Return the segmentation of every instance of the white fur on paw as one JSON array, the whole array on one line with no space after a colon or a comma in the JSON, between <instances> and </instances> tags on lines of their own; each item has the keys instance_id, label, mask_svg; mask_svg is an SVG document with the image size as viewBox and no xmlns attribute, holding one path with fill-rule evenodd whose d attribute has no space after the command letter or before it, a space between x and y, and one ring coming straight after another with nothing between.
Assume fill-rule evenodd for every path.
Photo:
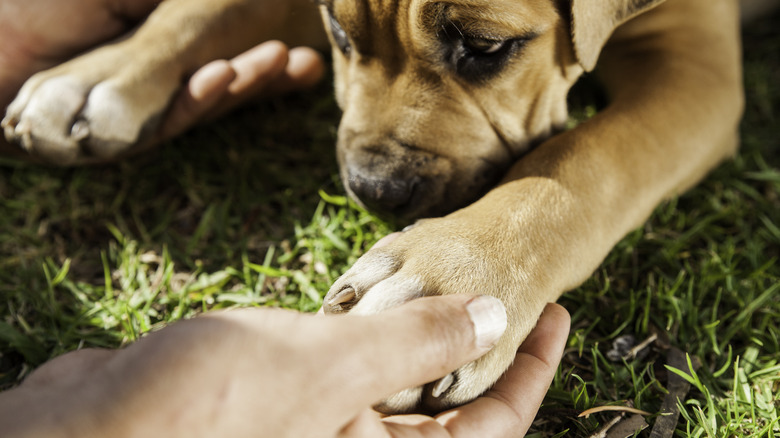
<instances>
[{"instance_id":1,"label":"white fur on paw","mask_svg":"<svg viewBox=\"0 0 780 438\"><path fill-rule=\"evenodd\" d=\"M416 298L423 297L423 283L418 277L409 277L397 274L379 282L363 295L362 299L353 308L350 313L362 315L366 315L375 314L401 305Z\"/></svg>"},{"instance_id":2,"label":"white fur on paw","mask_svg":"<svg viewBox=\"0 0 780 438\"><path fill-rule=\"evenodd\" d=\"M77 139L71 136L74 119L84 106L88 89L70 76L61 76L44 81L32 92L29 87L24 89L9 107L3 123L5 134L9 141L15 141L27 150L45 156L54 161L69 163L78 156L80 147Z\"/></svg>"},{"instance_id":3,"label":"white fur on paw","mask_svg":"<svg viewBox=\"0 0 780 438\"><path fill-rule=\"evenodd\" d=\"M99 82L93 86L74 72L54 76L45 73L31 77L10 105L2 122L3 131L7 139L18 144L31 153L55 164L69 165L82 158L91 157L105 160L117 157L142 141L157 123L175 89L175 85L166 88L167 81L150 79L141 86L132 86L110 79Z\"/></svg>"},{"instance_id":4,"label":"white fur on paw","mask_svg":"<svg viewBox=\"0 0 780 438\"><path fill-rule=\"evenodd\" d=\"M102 82L93 88L83 112L80 117L89 126L90 140L86 145L92 154L101 158L109 159L117 156L139 141L144 127L149 122L148 115L143 111L136 110L126 96L112 82Z\"/></svg>"}]
</instances>

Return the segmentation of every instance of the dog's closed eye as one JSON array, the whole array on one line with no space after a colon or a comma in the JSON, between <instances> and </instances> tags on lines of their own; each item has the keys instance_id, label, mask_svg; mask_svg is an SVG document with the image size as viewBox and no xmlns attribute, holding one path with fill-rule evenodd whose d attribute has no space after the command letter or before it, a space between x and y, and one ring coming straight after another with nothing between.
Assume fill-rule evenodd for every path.
<instances>
[{"instance_id":1,"label":"dog's closed eye","mask_svg":"<svg viewBox=\"0 0 780 438\"><path fill-rule=\"evenodd\" d=\"M478 83L486 81L499 74L512 58L529 41L536 35L528 35L510 38L499 38L491 36L472 35L463 31L461 26L453 22L448 22L442 26L438 36L443 45L445 61L456 74L469 82Z\"/></svg>"},{"instance_id":2,"label":"dog's closed eye","mask_svg":"<svg viewBox=\"0 0 780 438\"><path fill-rule=\"evenodd\" d=\"M507 40L497 40L486 38L475 37L464 39L464 45L466 49L474 53L478 53L486 55L494 54L498 52L507 44Z\"/></svg>"},{"instance_id":3,"label":"dog's closed eye","mask_svg":"<svg viewBox=\"0 0 780 438\"><path fill-rule=\"evenodd\" d=\"M345 56L349 56L351 54L352 48L349 38L346 32L330 11L326 8L328 17L328 27L333 41L338 48Z\"/></svg>"}]
</instances>

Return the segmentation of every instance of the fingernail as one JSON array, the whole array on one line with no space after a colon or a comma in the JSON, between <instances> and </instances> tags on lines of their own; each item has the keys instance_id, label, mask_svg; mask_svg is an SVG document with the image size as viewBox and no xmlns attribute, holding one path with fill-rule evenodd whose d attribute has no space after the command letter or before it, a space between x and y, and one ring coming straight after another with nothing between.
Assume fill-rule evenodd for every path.
<instances>
[{"instance_id":1,"label":"fingernail","mask_svg":"<svg viewBox=\"0 0 780 438\"><path fill-rule=\"evenodd\" d=\"M491 349L497 342L506 329L507 325L507 318L505 308L500 300L490 296L480 296L471 300L467 303L466 308L475 330L476 343L479 348L487 350Z\"/></svg>"}]
</instances>

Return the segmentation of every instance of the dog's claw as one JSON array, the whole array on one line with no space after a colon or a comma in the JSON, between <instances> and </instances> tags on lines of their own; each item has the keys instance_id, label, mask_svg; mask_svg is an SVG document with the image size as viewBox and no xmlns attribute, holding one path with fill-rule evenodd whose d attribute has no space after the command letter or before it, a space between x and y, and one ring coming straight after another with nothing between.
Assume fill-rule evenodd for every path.
<instances>
[{"instance_id":1,"label":"dog's claw","mask_svg":"<svg viewBox=\"0 0 780 438\"><path fill-rule=\"evenodd\" d=\"M432 395L435 399L439 397L451 387L454 382L454 377L453 373L450 373L435 382L432 388Z\"/></svg>"},{"instance_id":2,"label":"dog's claw","mask_svg":"<svg viewBox=\"0 0 780 438\"><path fill-rule=\"evenodd\" d=\"M356 293L353 287L347 287L338 292L334 297L329 300L328 304L334 306L343 304L348 302L352 300L356 297Z\"/></svg>"},{"instance_id":3,"label":"dog's claw","mask_svg":"<svg viewBox=\"0 0 780 438\"><path fill-rule=\"evenodd\" d=\"M351 286L347 286L338 291L334 296L327 300L326 305L324 306L326 313L338 313L347 309L343 309L343 305L347 304L354 301L357 296L355 289Z\"/></svg>"},{"instance_id":4,"label":"dog's claw","mask_svg":"<svg viewBox=\"0 0 780 438\"><path fill-rule=\"evenodd\" d=\"M27 120L20 120L16 125L13 134L19 138L21 145L25 150L29 151L33 149L32 132L32 128L31 123Z\"/></svg>"},{"instance_id":5,"label":"dog's claw","mask_svg":"<svg viewBox=\"0 0 780 438\"><path fill-rule=\"evenodd\" d=\"M15 126L18 121L11 117L4 117L0 123L0 128L2 128L5 137L8 141L12 140L15 128Z\"/></svg>"},{"instance_id":6,"label":"dog's claw","mask_svg":"<svg viewBox=\"0 0 780 438\"><path fill-rule=\"evenodd\" d=\"M71 131L71 136L77 143L89 137L90 135L90 131L88 122L84 120L77 120L73 125Z\"/></svg>"}]
</instances>

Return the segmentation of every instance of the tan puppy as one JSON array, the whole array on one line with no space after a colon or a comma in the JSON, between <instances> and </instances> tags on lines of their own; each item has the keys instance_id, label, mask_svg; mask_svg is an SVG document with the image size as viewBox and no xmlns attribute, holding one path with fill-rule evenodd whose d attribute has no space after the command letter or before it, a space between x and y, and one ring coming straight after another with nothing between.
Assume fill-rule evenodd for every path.
<instances>
[{"instance_id":1,"label":"tan puppy","mask_svg":"<svg viewBox=\"0 0 780 438\"><path fill-rule=\"evenodd\" d=\"M623 235L641 224L660 201L687 188L737 148L737 127L742 109L738 6L733 0L636 1L456 0L445 2L422 0L377 1L326 0L322 8L335 48L336 93L344 114L339 131L338 151L344 185L366 205L410 218L445 213L473 202L503 176L499 185L473 203L442 218L423 220L389 245L369 252L333 286L326 298L325 312L375 313L421 295L457 293L482 293L501 297L507 308L511 328L493 352L436 382L398 394L385 401L380 409L393 412L422 407L437 410L470 400L492 385L513 360L516 348L531 329L545 304L586 279ZM606 110L576 129L545 139L560 129L567 117L565 95L580 74L593 69L597 61L612 102Z\"/></svg>"},{"instance_id":2,"label":"tan puppy","mask_svg":"<svg viewBox=\"0 0 780 438\"><path fill-rule=\"evenodd\" d=\"M337 98L345 113L339 129L338 157L347 190L367 206L408 219L449 214L419 222L387 246L370 251L331 288L323 310L372 314L425 294L480 293L501 297L507 308L510 328L494 351L436 382L395 395L379 406L386 411L407 411L420 407L437 410L470 400L492 385L508 366L545 305L587 278L621 237L644 221L660 200L686 189L737 148L736 131L742 109L738 9L734 0L448 0L324 0L320 8L334 48ZM9 108L3 123L7 137L40 156L67 163L114 157L144 145L146 136L187 74L209 60L234 54L258 40L280 37L294 43L310 43L312 7L306 0L166 0L134 35L31 78ZM558 134L567 118L565 95L579 76L597 63L613 103L593 119L569 131ZM296 8L290 22L279 21L276 8Z\"/></svg>"}]
</instances>

